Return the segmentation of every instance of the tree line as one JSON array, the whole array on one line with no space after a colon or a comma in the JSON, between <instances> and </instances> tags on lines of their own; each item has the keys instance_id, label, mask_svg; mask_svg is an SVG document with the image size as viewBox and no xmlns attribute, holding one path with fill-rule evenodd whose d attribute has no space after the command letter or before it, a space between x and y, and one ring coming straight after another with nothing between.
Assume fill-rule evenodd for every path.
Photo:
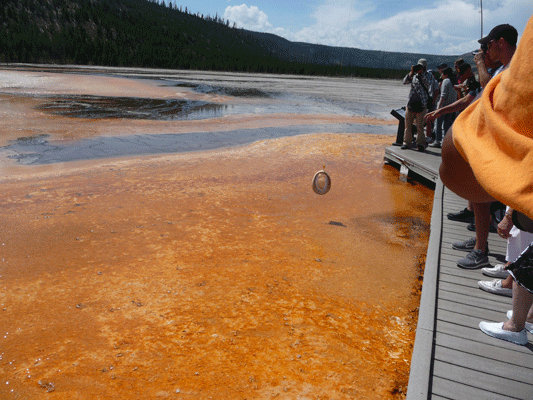
<instances>
[{"instance_id":1,"label":"tree line","mask_svg":"<svg viewBox=\"0 0 533 400\"><path fill-rule=\"evenodd\" d=\"M188 10L186 6L184 8L181 6L178 7L176 3L169 0L166 4L164 0L158 1L160 0L146 0L153 3L158 4L163 7L167 7L170 9L178 10L178 11L186 13L186 14L195 15L200 18L205 19L206 21L219 23L227 26L231 25L229 20L225 20L216 14L214 17L207 15L204 18L204 15L198 12L195 14L191 14L190 10ZM236 24L234 22L233 27L236 28Z\"/></svg>"},{"instance_id":2,"label":"tree line","mask_svg":"<svg viewBox=\"0 0 533 400\"><path fill-rule=\"evenodd\" d=\"M356 76L380 78L402 78L407 71L399 70L321 64L304 56L297 57L279 49L274 42L259 34L232 26L217 15L213 17L193 14L186 8L178 7L175 3L153 0L4 0L0 5L0 63L47 63L202 70L333 76Z\"/></svg>"}]
</instances>

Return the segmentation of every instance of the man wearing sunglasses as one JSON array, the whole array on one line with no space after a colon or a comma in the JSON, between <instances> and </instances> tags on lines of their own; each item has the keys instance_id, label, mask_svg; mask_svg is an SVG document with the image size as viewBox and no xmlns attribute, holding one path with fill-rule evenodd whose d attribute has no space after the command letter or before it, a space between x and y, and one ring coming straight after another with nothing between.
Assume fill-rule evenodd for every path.
<instances>
[{"instance_id":1,"label":"man wearing sunglasses","mask_svg":"<svg viewBox=\"0 0 533 400\"><path fill-rule=\"evenodd\" d=\"M492 74L490 75L495 76L500 72L509 64L516 49L518 34L516 29L512 26L508 24L504 24L495 26L487 36L479 40L481 47L481 51L477 53L474 59L477 65L481 81L481 77L489 73L487 68L485 55L488 56L493 63L501 63L501 67Z\"/></svg>"}]
</instances>

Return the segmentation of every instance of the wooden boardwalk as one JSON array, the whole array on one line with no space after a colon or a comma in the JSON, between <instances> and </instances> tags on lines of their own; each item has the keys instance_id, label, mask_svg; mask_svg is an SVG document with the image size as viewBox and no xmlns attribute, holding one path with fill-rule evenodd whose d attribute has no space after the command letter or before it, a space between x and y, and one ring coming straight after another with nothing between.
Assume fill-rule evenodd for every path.
<instances>
[{"instance_id":1,"label":"wooden boardwalk","mask_svg":"<svg viewBox=\"0 0 533 400\"><path fill-rule=\"evenodd\" d=\"M487 293L478 288L477 281L493 279L482 275L481 270L465 270L457 267L455 262L467 253L451 249L451 243L474 237L474 232L467 231L465 223L450 221L445 216L450 212L456 212L464 208L467 202L443 187L438 177L438 167L440 163L440 150L430 149L431 153L421 153L392 146L386 150L385 161L400 165L399 159L403 159L411 177L420 171L428 175L423 178L435 182L435 191L431 225L418 324L412 358L407 400L446 399L468 400L473 399L533 399L533 341L526 346L520 346L490 337L481 332L478 325L481 320L500 322L505 320L506 311L512 308L510 298ZM490 261L492 265L505 262L506 242L493 233L489 233ZM531 342L533 336L528 334Z\"/></svg>"}]
</instances>

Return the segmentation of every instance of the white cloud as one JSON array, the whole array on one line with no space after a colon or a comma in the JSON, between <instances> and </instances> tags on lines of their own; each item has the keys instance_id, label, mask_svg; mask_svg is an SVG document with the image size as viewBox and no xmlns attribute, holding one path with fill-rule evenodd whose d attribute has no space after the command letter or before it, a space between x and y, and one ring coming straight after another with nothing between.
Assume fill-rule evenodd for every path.
<instances>
[{"instance_id":1,"label":"white cloud","mask_svg":"<svg viewBox=\"0 0 533 400\"><path fill-rule=\"evenodd\" d=\"M375 9L375 5L364 0L325 0L323 4L319 5L312 16L316 21L315 27L336 27L339 29L349 26L350 23L362 19L367 14Z\"/></svg>"},{"instance_id":2,"label":"white cloud","mask_svg":"<svg viewBox=\"0 0 533 400\"><path fill-rule=\"evenodd\" d=\"M224 19L229 20L236 23L239 28L258 31L269 31L272 29L272 25L268 21L268 16L256 6L252 6L248 7L245 3L239 6L227 6L224 13Z\"/></svg>"},{"instance_id":3,"label":"white cloud","mask_svg":"<svg viewBox=\"0 0 533 400\"><path fill-rule=\"evenodd\" d=\"M479 45L477 40L480 36L480 4L478 0L446 0L425 8L420 7L400 12L390 17L379 20L371 19L373 7L362 0L355 0L352 13L345 8L350 1L333 2L329 0L325 0L314 15L316 22L314 26L307 27L286 37L292 40L338 46L343 46L377 50L437 54L457 55L476 49ZM521 33L533 11L531 0L484 0L484 35L488 34L491 28L502 23L513 24Z\"/></svg>"},{"instance_id":4,"label":"white cloud","mask_svg":"<svg viewBox=\"0 0 533 400\"><path fill-rule=\"evenodd\" d=\"M273 33L292 41L323 44L333 46L342 46L376 50L436 54L458 55L476 49L479 45L477 41L480 36L480 0L445 0L433 3L425 8L421 5L414 9L401 11L390 17L381 19L377 18L380 2L367 0L321 0L312 13L313 23L295 32L288 27L273 27L269 22L266 14L254 6L241 5L226 8L224 18L237 23L238 27L257 31ZM533 11L531 0L485 0L483 5L484 36L496 25L509 22L521 33ZM382 1L381 6L387 2Z\"/></svg>"},{"instance_id":5,"label":"white cloud","mask_svg":"<svg viewBox=\"0 0 533 400\"><path fill-rule=\"evenodd\" d=\"M357 9L351 20L334 17L340 11L331 6L331 14L320 16L315 26L302 29L293 35L294 40L340 46L344 46L378 50L443 54L458 54L477 47L475 41L467 46L467 42L471 41L473 28L479 25L479 18L478 9L472 4L459 0L449 0L431 8L410 10L401 12L391 17L380 20L370 20L367 16L372 10L372 6L361 2L353 6ZM337 24L325 22L337 19ZM324 5L331 5L329 0ZM328 7L321 7L322 12ZM343 14L349 15L348 9Z\"/></svg>"},{"instance_id":6,"label":"white cloud","mask_svg":"<svg viewBox=\"0 0 533 400\"><path fill-rule=\"evenodd\" d=\"M453 51L472 42L472 29L479 27L479 10L472 4L459 0L450 0L431 8L405 11L383 20L366 24L362 27L352 29L355 39L363 32L368 38L368 42L359 42L366 49L377 49L389 51L400 51L443 54L458 54ZM470 43L462 52L477 48L478 44L474 41L473 47Z\"/></svg>"}]
</instances>

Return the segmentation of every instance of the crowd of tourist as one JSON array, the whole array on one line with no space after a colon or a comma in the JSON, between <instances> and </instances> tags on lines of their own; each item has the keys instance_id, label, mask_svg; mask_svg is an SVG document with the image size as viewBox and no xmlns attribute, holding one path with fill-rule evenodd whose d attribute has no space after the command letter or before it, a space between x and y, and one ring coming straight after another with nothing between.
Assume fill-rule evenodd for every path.
<instances>
[{"instance_id":1,"label":"crowd of tourist","mask_svg":"<svg viewBox=\"0 0 533 400\"><path fill-rule=\"evenodd\" d=\"M420 59L404 79L404 84L411 84L407 107L403 149L415 148L423 153L428 145L442 148L442 161L440 175L444 185L468 201L468 206L459 212L448 214L448 219L470 223L476 237L451 245L455 249L467 252L467 256L457 261L458 267L466 269L481 269L483 274L493 279L478 281L479 288L488 292L513 298L513 309L507 312L507 321L498 323L482 322L478 325L485 334L525 346L528 342L527 331L533 333L533 232L531 218L533 218L533 177L531 173L533 145L533 81L528 67L533 59L533 18L531 18L517 47L518 31L508 24L498 25L485 37L479 40L480 48L474 58L477 67L478 79L474 75L471 66L463 60L457 60L453 70L445 64L437 66L441 78L437 79L427 70L427 60ZM489 263L488 237L491 228L507 241L506 263L492 267ZM416 119L416 145L413 141L412 125ZM500 217L496 218L496 210L501 210ZM430 126L436 119L435 130ZM524 227L524 220L529 224L528 228Z\"/></svg>"},{"instance_id":2,"label":"crowd of tourist","mask_svg":"<svg viewBox=\"0 0 533 400\"><path fill-rule=\"evenodd\" d=\"M403 149L415 148L422 153L428 146L439 148L441 147L443 137L453 123L457 114L471 104L480 92L482 86L476 78L470 65L461 58L454 62L454 70L445 63L438 65L438 78L427 68L427 59L420 59L417 64L412 66L410 73L405 76L403 84L411 84L411 88L405 114L405 127ZM495 64L489 60L486 52L480 52L484 55L482 61L486 61L487 65L483 71L491 75ZM417 132L416 143L413 143L412 125L415 120ZM436 125L432 123L437 120Z\"/></svg>"}]
</instances>

